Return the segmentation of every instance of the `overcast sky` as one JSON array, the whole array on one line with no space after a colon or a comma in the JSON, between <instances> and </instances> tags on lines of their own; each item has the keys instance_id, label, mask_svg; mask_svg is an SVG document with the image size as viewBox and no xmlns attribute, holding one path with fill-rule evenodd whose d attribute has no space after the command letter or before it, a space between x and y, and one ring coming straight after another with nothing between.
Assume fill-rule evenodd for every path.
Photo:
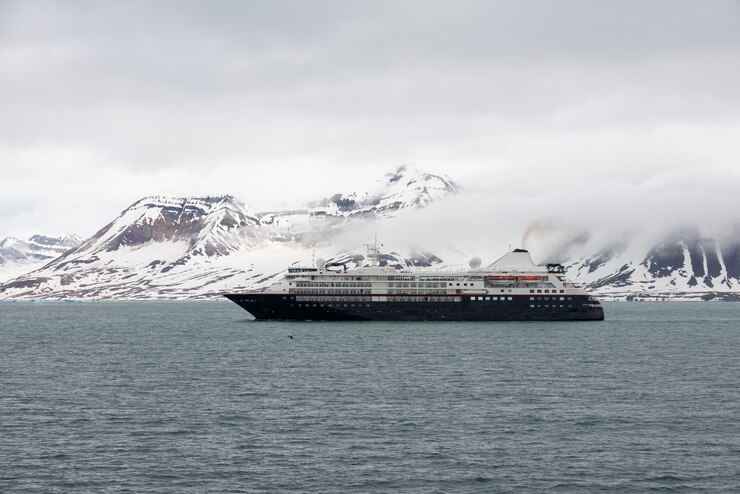
<instances>
[{"instance_id":1,"label":"overcast sky","mask_svg":"<svg viewBox=\"0 0 740 494\"><path fill-rule=\"evenodd\" d=\"M403 163L450 176L480 197L505 192L546 206L558 202L590 208L601 199L637 195L648 208L654 184L673 202L695 201L694 211L736 210L732 192L740 181L740 1L459 1L233 1L132 1L48 2L0 0L0 235L73 232L89 236L138 198L155 192L182 195L233 194L257 210L295 206L334 192L358 190ZM714 196L715 185L725 192Z\"/></svg>"}]
</instances>

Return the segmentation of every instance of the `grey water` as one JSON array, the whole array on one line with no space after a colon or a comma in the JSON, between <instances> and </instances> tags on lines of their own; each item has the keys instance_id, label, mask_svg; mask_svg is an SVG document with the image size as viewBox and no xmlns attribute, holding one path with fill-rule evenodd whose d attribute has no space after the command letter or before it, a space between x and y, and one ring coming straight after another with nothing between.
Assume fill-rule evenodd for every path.
<instances>
[{"instance_id":1,"label":"grey water","mask_svg":"<svg viewBox=\"0 0 740 494\"><path fill-rule=\"evenodd\" d=\"M255 322L231 303L196 302L4 303L0 303L0 492L294 492L307 493L396 492L740 492L740 303L606 303L606 321L570 323L302 323Z\"/></svg>"}]
</instances>

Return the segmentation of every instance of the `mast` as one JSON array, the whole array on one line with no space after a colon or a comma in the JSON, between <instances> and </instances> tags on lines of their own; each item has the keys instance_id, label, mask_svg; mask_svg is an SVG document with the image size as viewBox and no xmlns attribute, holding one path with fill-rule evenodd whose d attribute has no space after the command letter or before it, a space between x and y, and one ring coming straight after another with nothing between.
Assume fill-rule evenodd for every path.
<instances>
[{"instance_id":1,"label":"mast","mask_svg":"<svg viewBox=\"0 0 740 494\"><path fill-rule=\"evenodd\" d=\"M377 240L377 233L373 244L365 244L367 251L367 258L370 260L371 266L376 267L379 265L379 259L380 255Z\"/></svg>"}]
</instances>

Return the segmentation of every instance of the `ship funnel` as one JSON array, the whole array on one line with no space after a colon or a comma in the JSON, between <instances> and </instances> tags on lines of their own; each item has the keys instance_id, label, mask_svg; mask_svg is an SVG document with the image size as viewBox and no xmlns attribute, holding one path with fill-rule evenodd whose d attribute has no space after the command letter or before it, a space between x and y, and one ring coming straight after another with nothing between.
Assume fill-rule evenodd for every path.
<instances>
[{"instance_id":1,"label":"ship funnel","mask_svg":"<svg viewBox=\"0 0 740 494\"><path fill-rule=\"evenodd\" d=\"M499 269L503 270L510 269L530 269L535 266L535 265L528 251L523 249L516 249L504 255L488 267L494 269Z\"/></svg>"}]
</instances>

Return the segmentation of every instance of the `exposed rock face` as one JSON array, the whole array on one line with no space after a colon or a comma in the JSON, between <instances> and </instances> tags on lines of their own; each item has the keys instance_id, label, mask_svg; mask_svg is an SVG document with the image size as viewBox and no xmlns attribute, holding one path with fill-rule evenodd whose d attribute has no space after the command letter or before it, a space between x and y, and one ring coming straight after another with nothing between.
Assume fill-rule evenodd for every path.
<instances>
[{"instance_id":1,"label":"exposed rock face","mask_svg":"<svg viewBox=\"0 0 740 494\"><path fill-rule=\"evenodd\" d=\"M300 240L308 244L319 242L359 220L374 220L394 217L408 209L420 208L460 191L460 187L449 178L425 173L402 166L393 173L387 175L370 192L337 193L326 199L316 201L304 209L260 213L258 216L262 225L272 225L270 233L272 240Z\"/></svg>"},{"instance_id":2,"label":"exposed rock face","mask_svg":"<svg viewBox=\"0 0 740 494\"><path fill-rule=\"evenodd\" d=\"M54 237L36 234L26 240L22 240L12 237L7 237L0 241L0 265L12 261L17 262L21 262L29 260L33 262L53 259L68 250L76 247L81 244L81 239L75 235L66 235Z\"/></svg>"},{"instance_id":3,"label":"exposed rock face","mask_svg":"<svg viewBox=\"0 0 740 494\"><path fill-rule=\"evenodd\" d=\"M36 234L26 240L22 240L12 237L8 237L0 241L0 282L11 278L25 272L31 271L40 267L67 251L81 245L81 239L75 235L48 236Z\"/></svg>"},{"instance_id":4,"label":"exposed rock face","mask_svg":"<svg viewBox=\"0 0 740 494\"><path fill-rule=\"evenodd\" d=\"M707 238L694 229L673 232L656 245L645 249L633 248L626 243L589 255L574 255L567 257L566 252L579 252L578 244L575 240L557 248L558 260L568 266L569 276L581 283L588 289L605 297L631 299L669 299L673 298L705 300L713 299L736 300L740 291L740 238L730 231L719 238ZM579 236L581 243L584 236Z\"/></svg>"},{"instance_id":5,"label":"exposed rock face","mask_svg":"<svg viewBox=\"0 0 740 494\"><path fill-rule=\"evenodd\" d=\"M242 204L230 196L194 198L179 198L155 196L141 199L128 208L115 220L102 229L86 242L86 248L95 245L107 251L115 251L122 247L135 247L151 242L184 242L188 243L194 255L224 255L232 249L251 245L260 240L260 235L256 233L260 226L259 220L248 214Z\"/></svg>"}]
</instances>

